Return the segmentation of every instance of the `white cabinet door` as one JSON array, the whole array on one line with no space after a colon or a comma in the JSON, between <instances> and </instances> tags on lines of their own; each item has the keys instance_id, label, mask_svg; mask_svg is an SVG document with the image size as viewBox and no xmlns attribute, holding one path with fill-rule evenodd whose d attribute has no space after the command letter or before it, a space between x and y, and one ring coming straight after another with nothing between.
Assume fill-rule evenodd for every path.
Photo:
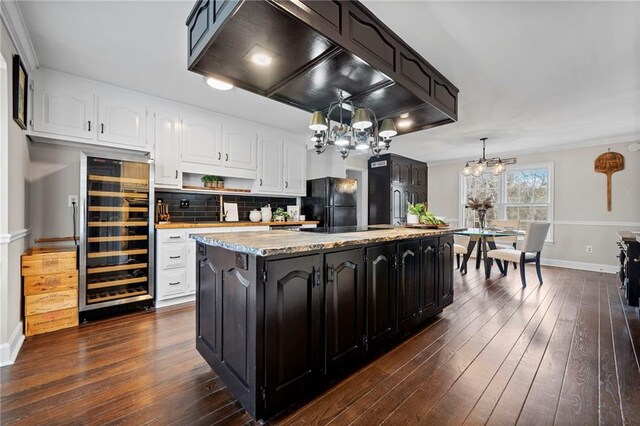
<instances>
[{"instance_id":1,"label":"white cabinet door","mask_svg":"<svg viewBox=\"0 0 640 426\"><path fill-rule=\"evenodd\" d=\"M123 95L116 97L102 96L98 96L98 119L99 123L98 132L98 140L101 141L138 147L146 147L146 107L130 101Z\"/></svg>"},{"instance_id":2,"label":"white cabinet door","mask_svg":"<svg viewBox=\"0 0 640 426\"><path fill-rule=\"evenodd\" d=\"M203 113L198 113L194 112L182 118L182 160L185 162L208 165L218 165L222 164L222 148L221 139L222 135L221 126L214 116Z\"/></svg>"},{"instance_id":3,"label":"white cabinet door","mask_svg":"<svg viewBox=\"0 0 640 426\"><path fill-rule=\"evenodd\" d=\"M232 122L227 122L224 126L223 151L223 164L225 168L231 168L255 171L257 170L257 135L254 129L248 126L236 124Z\"/></svg>"},{"instance_id":4,"label":"white cabinet door","mask_svg":"<svg viewBox=\"0 0 640 426\"><path fill-rule=\"evenodd\" d=\"M282 192L284 184L283 177L283 143L281 139L263 135L260 139L260 155L259 176L256 191L264 193L278 193Z\"/></svg>"},{"instance_id":5,"label":"white cabinet door","mask_svg":"<svg viewBox=\"0 0 640 426\"><path fill-rule=\"evenodd\" d=\"M284 142L284 193L294 195L306 195L306 176L307 158L306 147L302 144L296 144L288 142Z\"/></svg>"},{"instance_id":6,"label":"white cabinet door","mask_svg":"<svg viewBox=\"0 0 640 426\"><path fill-rule=\"evenodd\" d=\"M186 266L186 292L189 294L195 293L196 289L196 240L190 239L187 243Z\"/></svg>"},{"instance_id":7,"label":"white cabinet door","mask_svg":"<svg viewBox=\"0 0 640 426\"><path fill-rule=\"evenodd\" d=\"M33 117L33 131L86 139L93 139L95 135L96 123L94 117L94 93L75 88L70 84L49 83L45 78L34 82Z\"/></svg>"},{"instance_id":8,"label":"white cabinet door","mask_svg":"<svg viewBox=\"0 0 640 426\"><path fill-rule=\"evenodd\" d=\"M154 116L155 163L155 183L163 186L178 187L182 187L182 174L180 168L180 129L178 116L167 111L157 110Z\"/></svg>"}]
</instances>

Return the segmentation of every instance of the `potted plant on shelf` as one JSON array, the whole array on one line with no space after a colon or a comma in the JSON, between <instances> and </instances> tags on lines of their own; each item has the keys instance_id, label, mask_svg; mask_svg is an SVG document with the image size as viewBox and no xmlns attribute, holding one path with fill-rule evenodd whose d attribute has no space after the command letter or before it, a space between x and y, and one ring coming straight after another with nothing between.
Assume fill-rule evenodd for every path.
<instances>
[{"instance_id":1,"label":"potted plant on shelf","mask_svg":"<svg viewBox=\"0 0 640 426\"><path fill-rule=\"evenodd\" d=\"M277 222L283 222L286 220L290 219L291 217L284 209L279 207L274 212L272 216L272 221Z\"/></svg>"},{"instance_id":2,"label":"potted plant on shelf","mask_svg":"<svg viewBox=\"0 0 640 426\"><path fill-rule=\"evenodd\" d=\"M216 176L208 175L204 175L201 179L201 180L206 188L215 188L216 186Z\"/></svg>"},{"instance_id":3,"label":"potted plant on shelf","mask_svg":"<svg viewBox=\"0 0 640 426\"><path fill-rule=\"evenodd\" d=\"M224 177L218 176L216 176L217 180L217 187L220 188L224 188Z\"/></svg>"},{"instance_id":4,"label":"potted plant on shelf","mask_svg":"<svg viewBox=\"0 0 640 426\"><path fill-rule=\"evenodd\" d=\"M486 213L489 209L493 208L493 201L491 197L489 197L482 201L477 198L473 198L469 197L465 208L469 208L477 212L480 229L484 231L485 223L485 219Z\"/></svg>"}]
</instances>

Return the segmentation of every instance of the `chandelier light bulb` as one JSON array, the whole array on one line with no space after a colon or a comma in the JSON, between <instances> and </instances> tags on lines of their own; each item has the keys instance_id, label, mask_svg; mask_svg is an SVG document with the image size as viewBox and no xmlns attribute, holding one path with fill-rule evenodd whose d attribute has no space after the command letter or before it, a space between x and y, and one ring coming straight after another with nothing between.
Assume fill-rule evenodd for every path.
<instances>
[{"instance_id":1,"label":"chandelier light bulb","mask_svg":"<svg viewBox=\"0 0 640 426\"><path fill-rule=\"evenodd\" d=\"M463 173L466 177L467 176L471 175L472 171L468 161L463 169Z\"/></svg>"}]
</instances>

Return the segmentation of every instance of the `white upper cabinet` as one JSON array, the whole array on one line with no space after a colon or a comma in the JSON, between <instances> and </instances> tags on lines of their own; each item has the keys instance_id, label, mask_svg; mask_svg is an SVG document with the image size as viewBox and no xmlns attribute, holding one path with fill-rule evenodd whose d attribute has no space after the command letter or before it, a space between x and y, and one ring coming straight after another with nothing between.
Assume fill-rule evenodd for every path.
<instances>
[{"instance_id":1,"label":"white upper cabinet","mask_svg":"<svg viewBox=\"0 0 640 426\"><path fill-rule=\"evenodd\" d=\"M260 136L260 145L259 149L260 155L260 163L257 184L255 187L256 192L269 193L278 193L282 192L284 186L283 182L283 144L282 139L265 136Z\"/></svg>"},{"instance_id":2,"label":"white upper cabinet","mask_svg":"<svg viewBox=\"0 0 640 426\"><path fill-rule=\"evenodd\" d=\"M104 142L141 147L146 147L146 116L147 110L145 106L137 104L133 101L129 100L126 96L120 95L118 96L98 96L98 112L99 128L97 129L99 141Z\"/></svg>"},{"instance_id":3,"label":"white upper cabinet","mask_svg":"<svg viewBox=\"0 0 640 426\"><path fill-rule=\"evenodd\" d=\"M190 163L208 166L218 165L222 165L222 127L219 121L215 120L215 116L200 112L192 111L182 117L182 161L186 163Z\"/></svg>"},{"instance_id":4,"label":"white upper cabinet","mask_svg":"<svg viewBox=\"0 0 640 426\"><path fill-rule=\"evenodd\" d=\"M182 177L180 157L181 152L180 135L180 123L176 112L157 109L153 115L154 125L155 155L155 183L160 186L173 187L182 187Z\"/></svg>"},{"instance_id":5,"label":"white upper cabinet","mask_svg":"<svg viewBox=\"0 0 640 426\"><path fill-rule=\"evenodd\" d=\"M94 97L93 93L80 89L73 85L62 81L58 82L48 80L43 78L34 82L33 107L33 115L32 130L39 132L55 135L86 139L94 139L96 123L94 119Z\"/></svg>"},{"instance_id":6,"label":"white upper cabinet","mask_svg":"<svg viewBox=\"0 0 640 426\"><path fill-rule=\"evenodd\" d=\"M257 171L257 133L251 126L243 125L231 121L224 123L223 153L224 157L223 162L224 167L253 171Z\"/></svg>"},{"instance_id":7,"label":"white upper cabinet","mask_svg":"<svg viewBox=\"0 0 640 426\"><path fill-rule=\"evenodd\" d=\"M306 196L306 179L307 157L305 144L297 144L283 140L283 138L265 134L260 134L259 141L259 154L258 177L252 189L257 193L272 194L281 194L293 196Z\"/></svg>"},{"instance_id":8,"label":"white upper cabinet","mask_svg":"<svg viewBox=\"0 0 640 426\"><path fill-rule=\"evenodd\" d=\"M306 175L307 159L306 146L303 144L297 144L289 142L284 142L284 193L292 195L306 196Z\"/></svg>"}]
</instances>

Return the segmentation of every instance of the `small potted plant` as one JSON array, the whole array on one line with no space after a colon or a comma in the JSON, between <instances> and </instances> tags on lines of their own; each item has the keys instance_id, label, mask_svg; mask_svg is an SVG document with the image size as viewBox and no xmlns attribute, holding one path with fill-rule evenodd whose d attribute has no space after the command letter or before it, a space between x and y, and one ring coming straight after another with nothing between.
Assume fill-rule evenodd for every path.
<instances>
[{"instance_id":1,"label":"small potted plant","mask_svg":"<svg viewBox=\"0 0 640 426\"><path fill-rule=\"evenodd\" d=\"M216 182L217 184L217 188L224 188L224 177L218 176L216 176L217 180Z\"/></svg>"},{"instance_id":2,"label":"small potted plant","mask_svg":"<svg viewBox=\"0 0 640 426\"><path fill-rule=\"evenodd\" d=\"M290 216L284 209L279 207L274 212L272 216L272 221L277 222L283 222L286 220L291 218Z\"/></svg>"},{"instance_id":3,"label":"small potted plant","mask_svg":"<svg viewBox=\"0 0 640 426\"><path fill-rule=\"evenodd\" d=\"M201 180L206 188L215 188L216 186L216 176L208 175L204 175L201 179Z\"/></svg>"},{"instance_id":4,"label":"small potted plant","mask_svg":"<svg viewBox=\"0 0 640 426\"><path fill-rule=\"evenodd\" d=\"M408 202L407 219L407 224L419 224L421 215L426 212L427 209L424 203L417 203L414 205Z\"/></svg>"}]
</instances>

